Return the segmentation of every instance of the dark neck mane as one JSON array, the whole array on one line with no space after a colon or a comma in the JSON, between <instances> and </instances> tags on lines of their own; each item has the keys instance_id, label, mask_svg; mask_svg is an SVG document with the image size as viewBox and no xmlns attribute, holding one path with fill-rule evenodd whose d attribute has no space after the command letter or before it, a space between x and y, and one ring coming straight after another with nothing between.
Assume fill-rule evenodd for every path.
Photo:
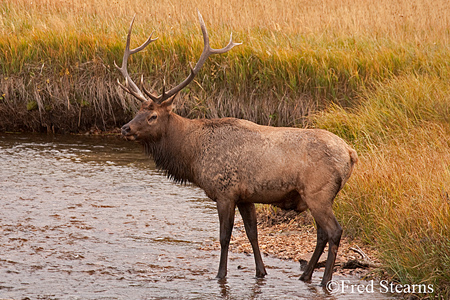
<instances>
[{"instance_id":1,"label":"dark neck mane","mask_svg":"<svg viewBox=\"0 0 450 300\"><path fill-rule=\"evenodd\" d=\"M163 171L168 177L178 183L194 182L194 178L191 166L192 156L186 154L190 151L182 151L189 146L185 144L180 140L172 139L166 136L157 142L147 141L142 142L146 154L152 157L158 169Z\"/></svg>"},{"instance_id":2,"label":"dark neck mane","mask_svg":"<svg viewBox=\"0 0 450 300\"><path fill-rule=\"evenodd\" d=\"M190 166L187 164L179 154L173 153L173 149L170 148L170 145L162 145L162 142L156 143L143 143L146 154L152 157L155 162L157 169L161 170L171 179L178 183L193 182L193 178Z\"/></svg>"}]
</instances>

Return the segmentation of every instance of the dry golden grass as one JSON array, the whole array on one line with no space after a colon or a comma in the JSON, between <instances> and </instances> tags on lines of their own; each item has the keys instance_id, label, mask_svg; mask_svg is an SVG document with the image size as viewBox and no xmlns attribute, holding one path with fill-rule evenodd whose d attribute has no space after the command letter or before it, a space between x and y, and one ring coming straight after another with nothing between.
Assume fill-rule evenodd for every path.
<instances>
[{"instance_id":1,"label":"dry golden grass","mask_svg":"<svg viewBox=\"0 0 450 300\"><path fill-rule=\"evenodd\" d=\"M450 147L449 131L444 132L439 128L432 128L412 130L409 142L395 140L382 145L378 145L360 155L360 163L350 184L337 201L337 210L349 233L363 239L380 250L380 257L392 274L403 283L431 283L436 288L441 288L442 295L449 292L450 275L448 271L450 264L450 200L448 192L450 191Z\"/></svg>"},{"instance_id":2,"label":"dry golden grass","mask_svg":"<svg viewBox=\"0 0 450 300\"><path fill-rule=\"evenodd\" d=\"M130 19L137 12L132 45L142 42L154 29L159 39L144 52L131 57L129 70L137 76L144 74L149 86L161 87L162 77L172 86L188 74L188 63L196 60L201 52L201 36L196 17L196 8L200 9L206 21L213 45L218 47L228 40L230 32L243 44L225 56L212 57L197 78L198 85L191 85L179 102L180 112L191 117L205 116L212 117L229 116L242 117L264 124L278 125L308 125L307 116L332 101L347 106L358 102L359 92L395 75L420 71L426 73L447 72L450 9L446 1L421 0L414 4L404 1L298 1L188 1L157 1L149 2L141 0L119 1L58 1L0 0L0 52L0 71L7 76L0 78L2 97L11 98L11 94L20 99L16 106L40 109L36 119L49 124L45 112L54 106L74 108L72 124L95 124L78 116L83 109L100 108L101 114L88 112L81 115L115 119L119 124L123 120L111 112L121 109L134 110L133 105L127 107L122 93L112 87L118 75L112 62L121 60L126 32ZM92 76L104 82L104 86L92 85ZM38 131L39 126L26 126ZM118 108L110 105L119 101ZM72 125L67 131L77 130ZM110 97L120 98L111 102ZM6 82L5 78L16 82Z\"/></svg>"},{"instance_id":3,"label":"dry golden grass","mask_svg":"<svg viewBox=\"0 0 450 300\"><path fill-rule=\"evenodd\" d=\"M275 1L253 0L208 1L204 0L180 1L150 1L138 0L118 1L96 0L91 1L75 0L17 0L13 6L18 16L25 14L31 18L27 22L36 30L59 30L64 31L68 28L96 27L96 31L102 29L112 32L123 31L124 26L136 12L141 23L149 30L161 27L176 30L188 23L196 23L196 8L200 9L210 26L214 28L227 27L239 32L254 31L255 29L266 30L274 34L273 39L276 40L276 34L286 35L295 34L325 34L334 33L339 35L364 36L393 39L397 41L415 39L418 43L434 41L448 43L448 32L450 21L450 4L444 0L423 0L419 1L399 0L362 1L354 0L314 0L310 1L300 0L287 0ZM15 28L14 24L2 23L3 30L20 31L21 27Z\"/></svg>"},{"instance_id":4,"label":"dry golden grass","mask_svg":"<svg viewBox=\"0 0 450 300\"><path fill-rule=\"evenodd\" d=\"M336 201L336 211L345 225L348 234L361 238L378 249L388 270L404 283L430 283L439 288L443 298L449 297L450 235L450 122L449 116L450 105L448 77L428 76L420 76L411 74L394 78L379 85L372 91L362 94L363 101L360 106L350 110L345 110L334 105L329 111L316 115L316 125L332 130L347 139L352 141L359 151L360 160L351 179Z\"/></svg>"}]
</instances>

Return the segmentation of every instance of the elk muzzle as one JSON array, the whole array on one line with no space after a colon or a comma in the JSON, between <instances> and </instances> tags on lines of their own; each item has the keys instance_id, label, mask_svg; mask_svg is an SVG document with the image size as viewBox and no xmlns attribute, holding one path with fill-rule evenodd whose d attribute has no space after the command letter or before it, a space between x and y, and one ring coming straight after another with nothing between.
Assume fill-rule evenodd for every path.
<instances>
[{"instance_id":1,"label":"elk muzzle","mask_svg":"<svg viewBox=\"0 0 450 300\"><path fill-rule=\"evenodd\" d=\"M127 124L123 125L121 129L121 133L123 137L124 137L128 140L134 140L137 138L131 132L131 128L128 122Z\"/></svg>"}]
</instances>

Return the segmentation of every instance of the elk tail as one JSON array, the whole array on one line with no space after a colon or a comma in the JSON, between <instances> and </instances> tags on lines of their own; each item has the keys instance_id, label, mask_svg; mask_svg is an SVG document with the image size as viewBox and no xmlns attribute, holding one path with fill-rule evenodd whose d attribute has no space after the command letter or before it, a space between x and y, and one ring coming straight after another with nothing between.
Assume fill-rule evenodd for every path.
<instances>
[{"instance_id":1,"label":"elk tail","mask_svg":"<svg viewBox=\"0 0 450 300\"><path fill-rule=\"evenodd\" d=\"M357 153L354 149L350 148L349 149L349 153L352 166L355 165L358 161L358 157Z\"/></svg>"}]
</instances>

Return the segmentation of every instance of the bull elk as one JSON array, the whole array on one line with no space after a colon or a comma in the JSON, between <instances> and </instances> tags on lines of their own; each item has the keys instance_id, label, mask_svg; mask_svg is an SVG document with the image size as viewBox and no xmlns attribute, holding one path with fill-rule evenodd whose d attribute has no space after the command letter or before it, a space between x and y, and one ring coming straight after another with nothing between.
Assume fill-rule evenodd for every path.
<instances>
[{"instance_id":1,"label":"bull elk","mask_svg":"<svg viewBox=\"0 0 450 300\"><path fill-rule=\"evenodd\" d=\"M210 55L225 53L240 44L233 42L232 35L227 46L221 49L210 48L208 34L202 16L198 12L204 43L204 49L195 67L191 68L189 76L181 83L168 91L163 87L161 95L157 96L142 87L144 94L133 81L127 71L127 63L129 56L140 51L157 39L152 39L152 34L140 47L130 50L130 39L134 18L129 27L124 55L121 67L116 66L125 78L125 85L118 82L122 89L142 101L141 107L133 119L120 129L125 139L138 141L144 146L145 152L153 158L158 168L166 172L169 178L177 182L190 182L202 188L210 199L216 202L219 217L221 254L217 278L224 278L227 274L228 249L233 226L236 205L241 213L247 235L253 250L256 267L256 277L263 277L267 274L260 253L257 237L257 224L255 203L270 204L300 212L309 209L317 224L317 243L313 255L300 279L306 281L310 281L315 267L328 242L329 248L325 270L321 285L325 285L330 281L341 237L342 230L332 211L332 205L335 197L349 178L357 158L357 153L339 137L325 130L316 129L278 128L259 125L246 120L231 118L207 119L188 119L180 116L173 112L173 103L177 93L190 83Z\"/></svg>"}]
</instances>

